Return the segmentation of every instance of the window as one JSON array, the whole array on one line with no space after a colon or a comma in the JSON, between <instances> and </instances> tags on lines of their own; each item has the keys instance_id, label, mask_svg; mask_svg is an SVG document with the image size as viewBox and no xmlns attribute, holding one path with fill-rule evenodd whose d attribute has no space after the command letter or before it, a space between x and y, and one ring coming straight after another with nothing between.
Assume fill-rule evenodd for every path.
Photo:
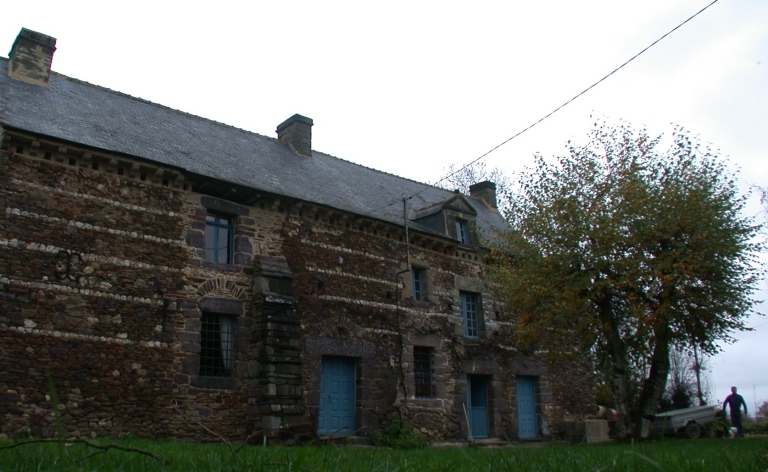
<instances>
[{"instance_id":1,"label":"window","mask_svg":"<svg viewBox=\"0 0 768 472\"><path fill-rule=\"evenodd\" d=\"M469 243L469 236L467 222L466 220L456 219L456 234L457 238L460 243L465 245Z\"/></svg>"},{"instance_id":2,"label":"window","mask_svg":"<svg viewBox=\"0 0 768 472\"><path fill-rule=\"evenodd\" d=\"M206 218L206 230L205 237L206 259L213 262L230 264L233 263L233 250L234 232L233 221L231 218L209 213Z\"/></svg>"},{"instance_id":3,"label":"window","mask_svg":"<svg viewBox=\"0 0 768 472\"><path fill-rule=\"evenodd\" d=\"M412 271L412 277L413 285L412 289L413 299L419 301L424 300L424 272L422 269L418 269L414 268Z\"/></svg>"},{"instance_id":4,"label":"window","mask_svg":"<svg viewBox=\"0 0 768 472\"><path fill-rule=\"evenodd\" d=\"M429 347L415 346L413 347L414 360L415 394L416 398L433 398L432 375L432 355L433 349Z\"/></svg>"},{"instance_id":5,"label":"window","mask_svg":"<svg viewBox=\"0 0 768 472\"><path fill-rule=\"evenodd\" d=\"M479 295L474 293L461 292L461 301L463 320L464 334L466 337L477 338L479 337L480 324Z\"/></svg>"},{"instance_id":6,"label":"window","mask_svg":"<svg viewBox=\"0 0 768 472\"><path fill-rule=\"evenodd\" d=\"M232 377L234 368L235 317L204 312L202 316L201 337L200 372L201 376L224 377Z\"/></svg>"}]
</instances>

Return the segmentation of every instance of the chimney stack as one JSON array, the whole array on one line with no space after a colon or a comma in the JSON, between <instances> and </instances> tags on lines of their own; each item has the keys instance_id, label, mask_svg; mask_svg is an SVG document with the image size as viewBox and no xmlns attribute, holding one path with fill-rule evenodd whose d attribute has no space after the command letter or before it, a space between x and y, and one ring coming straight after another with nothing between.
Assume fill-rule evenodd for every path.
<instances>
[{"instance_id":1,"label":"chimney stack","mask_svg":"<svg viewBox=\"0 0 768 472\"><path fill-rule=\"evenodd\" d=\"M497 208L496 191L496 187L495 183L488 181L483 181L470 186L469 188L471 197L479 198L486 201L484 202L493 208Z\"/></svg>"},{"instance_id":2,"label":"chimney stack","mask_svg":"<svg viewBox=\"0 0 768 472\"><path fill-rule=\"evenodd\" d=\"M311 158L311 128L313 125L313 120L298 114L296 114L286 120L277 127L278 140L286 143L297 153Z\"/></svg>"},{"instance_id":3,"label":"chimney stack","mask_svg":"<svg viewBox=\"0 0 768 472\"><path fill-rule=\"evenodd\" d=\"M9 55L10 59L8 67L8 73L9 77L48 88L49 84L50 71L53 55L56 49L56 39L52 37L24 28L22 28L13 45Z\"/></svg>"}]
</instances>

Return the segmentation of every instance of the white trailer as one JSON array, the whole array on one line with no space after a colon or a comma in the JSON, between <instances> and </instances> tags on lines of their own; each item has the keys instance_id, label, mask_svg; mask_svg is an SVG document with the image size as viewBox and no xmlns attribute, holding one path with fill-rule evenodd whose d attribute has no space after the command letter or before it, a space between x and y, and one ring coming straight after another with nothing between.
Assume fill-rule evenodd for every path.
<instances>
[{"instance_id":1,"label":"white trailer","mask_svg":"<svg viewBox=\"0 0 768 472\"><path fill-rule=\"evenodd\" d=\"M702 406L673 410L655 415L654 423L654 427L665 432L683 434L692 439L698 438L701 433L700 425L713 422L717 420L717 411L718 407L715 405L706 405Z\"/></svg>"}]
</instances>

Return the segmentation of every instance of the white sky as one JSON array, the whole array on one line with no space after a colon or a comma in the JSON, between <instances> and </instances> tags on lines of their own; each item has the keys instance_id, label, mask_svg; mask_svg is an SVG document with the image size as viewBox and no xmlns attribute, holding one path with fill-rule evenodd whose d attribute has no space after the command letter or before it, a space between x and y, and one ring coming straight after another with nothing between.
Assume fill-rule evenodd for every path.
<instances>
[{"instance_id":1,"label":"white sky","mask_svg":"<svg viewBox=\"0 0 768 472\"><path fill-rule=\"evenodd\" d=\"M53 67L59 73L272 137L278 123L297 112L314 119L312 148L363 165L420 181L435 182L449 164L468 163L574 96L709 3L711 0L582 1L398 1L377 2L299 1L185 2L167 1L97 2L60 1L4 2L0 27L0 48L9 49L22 26L58 38ZM768 186L768 6L766 0L722 0L569 106L486 158L487 166L510 174L532 164L535 151L547 156L562 153L567 139L583 140L595 117L626 121L655 133L671 131L670 122L684 126L726 155L746 192L750 184ZM749 322L757 331L736 334L740 340L711 361L716 400L722 401L731 385L738 385L752 412L756 400L768 400L768 318L753 317ZM752 197L747 211L763 221L757 199ZM762 281L758 298L768 298L768 285Z\"/></svg>"}]
</instances>

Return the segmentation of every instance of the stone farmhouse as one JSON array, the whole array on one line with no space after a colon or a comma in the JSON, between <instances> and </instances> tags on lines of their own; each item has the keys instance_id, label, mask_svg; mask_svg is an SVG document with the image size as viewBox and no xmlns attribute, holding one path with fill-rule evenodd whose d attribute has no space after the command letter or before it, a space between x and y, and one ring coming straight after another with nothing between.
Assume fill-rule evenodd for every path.
<instances>
[{"instance_id":1,"label":"stone farmhouse","mask_svg":"<svg viewBox=\"0 0 768 472\"><path fill-rule=\"evenodd\" d=\"M432 442L487 438L540 439L561 433L564 420L581 415L595 404L590 369L587 362L555 361L516 345L511 314L496 299L486 277L484 237L505 224L498 211L494 183L481 182L464 195L370 169L312 149L312 120L296 114L277 126L277 138L252 133L51 72L56 39L22 28L7 59L0 60L0 437L51 437L55 430L48 378L53 380L66 434L73 436L138 436L212 439L199 422L225 437L240 438L256 433L284 439L303 427L321 435L370 436L397 416Z\"/></svg>"}]
</instances>

